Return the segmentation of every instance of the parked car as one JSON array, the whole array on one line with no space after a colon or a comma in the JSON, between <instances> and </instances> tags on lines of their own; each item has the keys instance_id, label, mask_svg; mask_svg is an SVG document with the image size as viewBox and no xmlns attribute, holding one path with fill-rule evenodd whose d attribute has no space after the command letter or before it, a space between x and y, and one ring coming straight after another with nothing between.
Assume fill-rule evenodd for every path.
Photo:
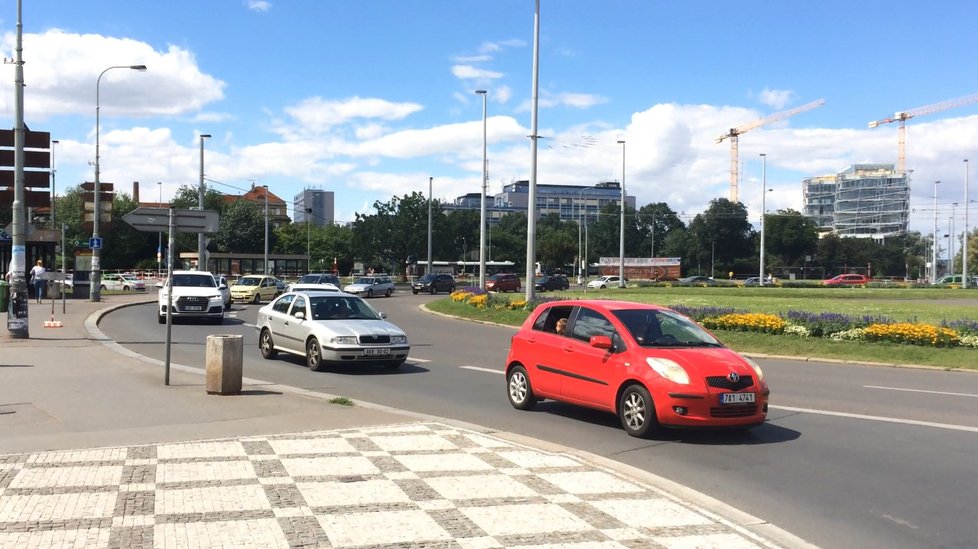
<instances>
[{"instance_id":1,"label":"parked car","mask_svg":"<svg viewBox=\"0 0 978 549\"><path fill-rule=\"evenodd\" d=\"M170 279L162 283L158 298L157 316L160 324L166 323L167 303L171 303L169 311L173 318L198 318L209 319L219 324L223 322L226 310L224 298L218 286L218 282L210 272L202 271L189 271L177 270L172 273Z\"/></svg>"},{"instance_id":2,"label":"parked car","mask_svg":"<svg viewBox=\"0 0 978 549\"><path fill-rule=\"evenodd\" d=\"M100 286L101 290L143 291L145 290L145 284L142 280L138 280L134 275L127 274L103 273L101 276Z\"/></svg>"},{"instance_id":3,"label":"parked car","mask_svg":"<svg viewBox=\"0 0 978 549\"><path fill-rule=\"evenodd\" d=\"M605 275L588 282L586 287L589 289L604 289L610 287L618 287L620 278L616 275Z\"/></svg>"},{"instance_id":4,"label":"parked car","mask_svg":"<svg viewBox=\"0 0 978 549\"><path fill-rule=\"evenodd\" d=\"M566 276L561 274L555 275L547 275L537 278L535 282L535 289L539 291L558 290L569 290L569 282Z\"/></svg>"},{"instance_id":5,"label":"parked car","mask_svg":"<svg viewBox=\"0 0 978 549\"><path fill-rule=\"evenodd\" d=\"M609 412L618 416L626 434L639 437L651 436L661 427L711 427L748 428L764 423L768 407L769 389L760 366L725 346L707 330L685 316L661 306L609 300L569 300L544 303L536 308L513 337L505 366L507 393L511 406L526 411L542 399L553 399ZM563 319L567 323L563 334L557 333L557 323Z\"/></svg>"},{"instance_id":6,"label":"parked car","mask_svg":"<svg viewBox=\"0 0 978 549\"><path fill-rule=\"evenodd\" d=\"M315 289L312 285L329 284L338 291L340 286L340 282L336 274L330 273L309 273L301 277L294 283L287 285L286 292L296 291L300 285L303 289Z\"/></svg>"},{"instance_id":7,"label":"parked car","mask_svg":"<svg viewBox=\"0 0 978 549\"><path fill-rule=\"evenodd\" d=\"M232 301L259 303L264 300L269 301L275 298L280 293L276 283L277 279L269 275L247 275L238 279L230 288Z\"/></svg>"},{"instance_id":8,"label":"parked car","mask_svg":"<svg viewBox=\"0 0 978 549\"><path fill-rule=\"evenodd\" d=\"M521 290L521 282L518 276L514 274L502 273L498 273L492 275L486 279L486 290L490 291L503 292L509 291L518 292Z\"/></svg>"},{"instance_id":9,"label":"parked car","mask_svg":"<svg viewBox=\"0 0 978 549\"><path fill-rule=\"evenodd\" d=\"M310 370L319 371L332 364L380 364L392 369L400 367L408 357L410 349L406 335L399 327L386 320L386 315L375 310L360 297L340 292L309 291L286 293L259 309L256 327L259 333L259 349L264 359L274 359L280 351L304 357Z\"/></svg>"},{"instance_id":10,"label":"parked car","mask_svg":"<svg viewBox=\"0 0 978 549\"><path fill-rule=\"evenodd\" d=\"M690 276L679 278L677 281L686 284L695 285L699 285L716 286L717 282L714 278L706 276L698 275Z\"/></svg>"},{"instance_id":11,"label":"parked car","mask_svg":"<svg viewBox=\"0 0 978 549\"><path fill-rule=\"evenodd\" d=\"M836 286L863 285L868 284L870 280L867 276L859 274L841 274L829 279L823 280L821 284L828 286Z\"/></svg>"},{"instance_id":12,"label":"parked car","mask_svg":"<svg viewBox=\"0 0 978 549\"><path fill-rule=\"evenodd\" d=\"M395 282L388 276L385 275L381 276L366 276L357 278L353 283L344 287L343 291L347 293L368 297L373 297L377 295L382 295L389 297L394 293L395 287Z\"/></svg>"},{"instance_id":13,"label":"parked car","mask_svg":"<svg viewBox=\"0 0 978 549\"><path fill-rule=\"evenodd\" d=\"M450 292L455 292L455 280L453 276L449 274L439 273L441 274L427 274L415 281L412 285L412 293L417 294L420 292L427 292L432 294L436 294L441 291Z\"/></svg>"}]
</instances>

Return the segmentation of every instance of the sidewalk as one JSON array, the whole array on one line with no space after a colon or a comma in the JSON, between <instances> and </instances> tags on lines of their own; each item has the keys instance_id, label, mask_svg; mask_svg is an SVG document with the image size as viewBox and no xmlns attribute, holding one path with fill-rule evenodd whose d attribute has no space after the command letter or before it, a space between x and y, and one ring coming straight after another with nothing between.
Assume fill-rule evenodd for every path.
<instances>
[{"instance_id":1,"label":"sidewalk","mask_svg":"<svg viewBox=\"0 0 978 549\"><path fill-rule=\"evenodd\" d=\"M329 396L247 379L241 396L206 395L202 373L172 364L170 386L163 386L163 369L157 361L141 358L104 339L96 325L99 316L112 308L155 299L152 293L103 296L103 303L69 300L64 315L57 300L54 318L64 323L62 328L44 328L44 321L51 319L51 302L30 305L30 339L11 339L5 328L0 335L0 547L444 547L479 548L527 546L628 547L802 547L805 543L774 527L660 477L579 451L479 427L358 402L353 407L329 403Z\"/></svg>"}]
</instances>

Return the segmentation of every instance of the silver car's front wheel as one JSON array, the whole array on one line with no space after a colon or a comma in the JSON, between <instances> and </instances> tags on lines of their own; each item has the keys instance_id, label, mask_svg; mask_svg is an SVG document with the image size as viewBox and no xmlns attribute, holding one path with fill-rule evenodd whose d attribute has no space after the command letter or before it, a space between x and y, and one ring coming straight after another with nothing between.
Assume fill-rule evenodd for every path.
<instances>
[{"instance_id":1,"label":"silver car's front wheel","mask_svg":"<svg viewBox=\"0 0 978 549\"><path fill-rule=\"evenodd\" d=\"M259 344L261 355L266 359L274 359L277 355L277 351L274 347L273 339L270 332L267 328L262 330L259 339Z\"/></svg>"},{"instance_id":2,"label":"silver car's front wheel","mask_svg":"<svg viewBox=\"0 0 978 549\"><path fill-rule=\"evenodd\" d=\"M306 355L307 365L310 370L317 371L321 371L324 367L322 354L322 350L318 341L315 337L309 339L306 346Z\"/></svg>"}]
</instances>

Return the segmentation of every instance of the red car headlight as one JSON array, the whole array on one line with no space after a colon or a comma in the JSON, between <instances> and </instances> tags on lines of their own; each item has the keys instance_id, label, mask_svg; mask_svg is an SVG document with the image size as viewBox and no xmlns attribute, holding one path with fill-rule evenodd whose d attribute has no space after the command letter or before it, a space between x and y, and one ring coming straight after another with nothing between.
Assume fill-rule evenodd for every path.
<instances>
[{"instance_id":1,"label":"red car headlight","mask_svg":"<svg viewBox=\"0 0 978 549\"><path fill-rule=\"evenodd\" d=\"M688 373L681 365L671 360L663 358L647 357L646 360L647 364L662 377L674 382L674 383L686 385L690 384L690 379Z\"/></svg>"}]
</instances>

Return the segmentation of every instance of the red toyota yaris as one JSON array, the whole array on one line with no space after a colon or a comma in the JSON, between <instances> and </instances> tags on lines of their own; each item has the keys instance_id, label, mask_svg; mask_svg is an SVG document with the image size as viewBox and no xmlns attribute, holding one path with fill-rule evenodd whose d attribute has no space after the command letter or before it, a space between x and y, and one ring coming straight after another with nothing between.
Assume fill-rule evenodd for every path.
<instances>
[{"instance_id":1,"label":"red toyota yaris","mask_svg":"<svg viewBox=\"0 0 978 549\"><path fill-rule=\"evenodd\" d=\"M511 404L517 409L528 410L542 399L552 399L615 413L629 436L649 437L661 427L713 427L748 428L764 423L767 413L769 390L761 369L755 362L724 346L708 331L687 317L669 309L655 305L605 300L569 300L543 304L536 308L513 337L506 365L507 394Z\"/></svg>"}]
</instances>

